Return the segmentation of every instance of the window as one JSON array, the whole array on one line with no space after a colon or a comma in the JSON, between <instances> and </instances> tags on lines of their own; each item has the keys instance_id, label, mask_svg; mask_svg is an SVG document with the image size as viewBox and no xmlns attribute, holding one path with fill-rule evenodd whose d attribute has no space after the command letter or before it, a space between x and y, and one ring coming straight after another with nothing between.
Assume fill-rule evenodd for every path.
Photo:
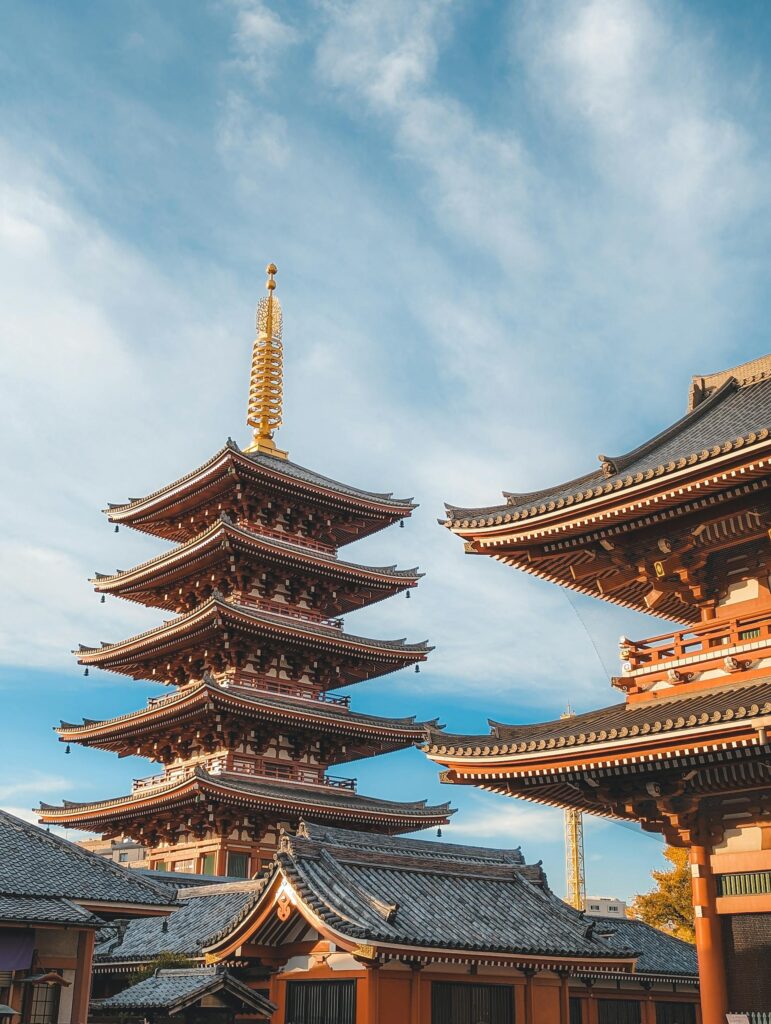
<instances>
[{"instance_id":1,"label":"window","mask_svg":"<svg viewBox=\"0 0 771 1024\"><path fill-rule=\"evenodd\" d=\"M591 904L589 908L589 909L594 911L598 911L601 909L600 908L599 904Z\"/></svg>"},{"instance_id":2,"label":"window","mask_svg":"<svg viewBox=\"0 0 771 1024\"><path fill-rule=\"evenodd\" d=\"M158 861L153 865L153 869L159 871L167 871L167 866L166 862L162 861Z\"/></svg>"},{"instance_id":3,"label":"window","mask_svg":"<svg viewBox=\"0 0 771 1024\"><path fill-rule=\"evenodd\" d=\"M615 1000L603 999L598 999L598 1024L641 1024L641 1009L640 1002L636 1000L627 1000L619 999Z\"/></svg>"},{"instance_id":4,"label":"window","mask_svg":"<svg viewBox=\"0 0 771 1024\"><path fill-rule=\"evenodd\" d=\"M207 875L214 875L215 871L215 855L212 853L204 855L202 862L202 874Z\"/></svg>"},{"instance_id":5,"label":"window","mask_svg":"<svg viewBox=\"0 0 771 1024\"><path fill-rule=\"evenodd\" d=\"M609 905L608 908L608 912L611 913L617 913L618 911L618 907L614 905Z\"/></svg>"},{"instance_id":6,"label":"window","mask_svg":"<svg viewBox=\"0 0 771 1024\"><path fill-rule=\"evenodd\" d=\"M228 852L227 865L227 874L232 877L237 878L248 878L249 857L247 853L235 852Z\"/></svg>"},{"instance_id":7,"label":"window","mask_svg":"<svg viewBox=\"0 0 771 1024\"><path fill-rule=\"evenodd\" d=\"M656 1024L696 1024L696 1016L695 1005L688 1003L666 1002L657 1002L655 1005L655 1016Z\"/></svg>"},{"instance_id":8,"label":"window","mask_svg":"<svg viewBox=\"0 0 771 1024\"><path fill-rule=\"evenodd\" d=\"M129 856L128 852L123 851L118 853L118 859L119 863L125 863L129 861Z\"/></svg>"},{"instance_id":9,"label":"window","mask_svg":"<svg viewBox=\"0 0 771 1024\"><path fill-rule=\"evenodd\" d=\"M172 871L184 873L195 873L195 859L193 858L186 859L178 860L172 864Z\"/></svg>"},{"instance_id":10,"label":"window","mask_svg":"<svg viewBox=\"0 0 771 1024\"><path fill-rule=\"evenodd\" d=\"M356 982L352 980L340 981L291 981L287 983L285 1024L355 1024L356 1010Z\"/></svg>"},{"instance_id":11,"label":"window","mask_svg":"<svg viewBox=\"0 0 771 1024\"><path fill-rule=\"evenodd\" d=\"M26 990L24 1002L24 1007L22 1019L25 1024L55 1024L58 1016L60 989L58 984L32 984L25 986Z\"/></svg>"},{"instance_id":12,"label":"window","mask_svg":"<svg viewBox=\"0 0 771 1024\"><path fill-rule=\"evenodd\" d=\"M433 1024L513 1024L513 991L510 985L487 985L468 983L456 983L434 982L432 986L431 1020Z\"/></svg>"},{"instance_id":13,"label":"window","mask_svg":"<svg viewBox=\"0 0 771 1024\"><path fill-rule=\"evenodd\" d=\"M583 1024L582 1000L576 997L569 997L569 1024Z\"/></svg>"}]
</instances>

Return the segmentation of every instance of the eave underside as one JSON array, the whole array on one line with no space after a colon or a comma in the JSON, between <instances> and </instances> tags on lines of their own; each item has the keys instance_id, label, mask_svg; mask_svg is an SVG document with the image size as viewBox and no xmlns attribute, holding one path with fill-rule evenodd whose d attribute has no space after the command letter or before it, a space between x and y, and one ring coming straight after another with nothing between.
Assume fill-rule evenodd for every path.
<instances>
[{"instance_id":1,"label":"eave underside","mask_svg":"<svg viewBox=\"0 0 771 1024\"><path fill-rule=\"evenodd\" d=\"M239 827L246 833L262 834L269 825L284 821L298 822L302 819L397 834L446 824L452 811L447 804L429 807L424 801L412 804L388 801L296 783L291 785L224 775L212 776L199 769L183 783L162 786L106 801L90 803L65 802L61 807L42 804L39 813L42 822L62 824L95 832L133 835L146 821L163 822L167 838L184 823L202 830L217 828L226 834Z\"/></svg>"}]
</instances>

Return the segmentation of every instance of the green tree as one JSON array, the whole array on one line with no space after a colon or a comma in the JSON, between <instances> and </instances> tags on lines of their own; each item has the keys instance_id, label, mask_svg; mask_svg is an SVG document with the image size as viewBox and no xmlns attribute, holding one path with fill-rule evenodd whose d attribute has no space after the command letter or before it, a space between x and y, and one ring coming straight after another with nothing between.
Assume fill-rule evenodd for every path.
<instances>
[{"instance_id":1,"label":"green tree","mask_svg":"<svg viewBox=\"0 0 771 1024\"><path fill-rule=\"evenodd\" d=\"M131 975L129 984L133 985L150 977L159 969L177 969L195 967L194 963L182 954L171 951L162 951L152 960L146 963L144 967L140 968Z\"/></svg>"},{"instance_id":2,"label":"green tree","mask_svg":"<svg viewBox=\"0 0 771 1024\"><path fill-rule=\"evenodd\" d=\"M680 848L667 847L663 854L672 866L670 870L652 870L651 875L657 885L652 891L635 896L630 908L630 915L674 936L690 942L694 942L694 914L692 901L690 869L688 863L688 850Z\"/></svg>"}]
</instances>

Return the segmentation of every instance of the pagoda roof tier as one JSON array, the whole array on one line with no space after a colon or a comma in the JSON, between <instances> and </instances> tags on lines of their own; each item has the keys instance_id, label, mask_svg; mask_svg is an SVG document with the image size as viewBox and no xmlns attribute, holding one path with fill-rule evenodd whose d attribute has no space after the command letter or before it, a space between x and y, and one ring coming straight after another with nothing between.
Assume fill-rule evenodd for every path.
<instances>
[{"instance_id":1,"label":"pagoda roof tier","mask_svg":"<svg viewBox=\"0 0 771 1024\"><path fill-rule=\"evenodd\" d=\"M676 769L682 772L691 792L721 788L718 776L737 760L752 760L768 754L771 723L771 679L738 682L637 703L619 704L554 721L525 725L509 725L492 722L490 735L454 735L429 726L423 749L430 759L444 766L443 781L471 785L558 806L573 807L612 817L635 817L609 800L598 804L597 779L608 780L624 774L635 776L637 788L643 788L642 775ZM743 781L749 787L750 770Z\"/></svg>"},{"instance_id":2,"label":"pagoda roof tier","mask_svg":"<svg viewBox=\"0 0 771 1024\"><path fill-rule=\"evenodd\" d=\"M425 801L409 802L390 801L360 795L350 790L295 782L289 784L225 773L214 775L199 766L180 779L142 788L134 793L103 801L80 803L64 801L61 807L41 803L39 810L41 821L98 832L111 830L132 835L132 825L162 817L167 820L180 819L201 810L201 804L220 809L233 820L239 813L258 816L268 820L308 820L394 834L420 830L448 823L453 811L448 803L432 806Z\"/></svg>"},{"instance_id":3,"label":"pagoda roof tier","mask_svg":"<svg viewBox=\"0 0 771 1024\"><path fill-rule=\"evenodd\" d=\"M339 546L375 532L410 515L416 506L411 499L396 499L389 493L368 492L339 482L298 465L288 460L257 452L243 452L230 438L226 445L200 467L176 481L144 497L130 500L122 504L110 504L106 510L110 522L127 525L151 534L173 540L187 539L200 533L202 514L212 517L222 510L226 511L238 492L242 495L259 492L285 498L295 503L304 500L326 514L335 543Z\"/></svg>"},{"instance_id":4,"label":"pagoda roof tier","mask_svg":"<svg viewBox=\"0 0 771 1024\"><path fill-rule=\"evenodd\" d=\"M82 646L75 652L80 663L120 672L138 679L173 681L160 676L158 667L170 665L169 657L175 653L199 651L204 652L218 635L217 653L227 652L222 641L235 637L245 640L259 641L262 650L274 642L280 644L282 652L301 650L338 659L333 686L342 686L388 673L425 659L432 648L425 642L409 645L403 640L376 640L348 634L337 628L228 602L216 593L194 611L170 620L164 624L116 643L104 643L99 649Z\"/></svg>"},{"instance_id":5,"label":"pagoda roof tier","mask_svg":"<svg viewBox=\"0 0 771 1024\"><path fill-rule=\"evenodd\" d=\"M323 610L325 614L338 615L385 598L416 585L422 574L415 569L398 570L395 566L369 567L341 560L333 553L261 533L236 524L224 513L217 520L196 537L131 569L110 575L98 574L92 581L98 592L123 597L151 606L173 609L182 582L191 578L219 580L223 574L227 576L232 561L236 560L241 573L245 563L254 568L283 569L302 572L307 578L332 582L340 587Z\"/></svg>"},{"instance_id":6,"label":"pagoda roof tier","mask_svg":"<svg viewBox=\"0 0 771 1024\"><path fill-rule=\"evenodd\" d=\"M722 373L693 379L688 414L625 456L601 456L599 469L565 483L530 493L504 493L504 504L467 508L448 505L444 525L464 540L469 553L484 553L552 582L628 607L680 622L698 620L699 610L674 576L684 566L698 572L710 552L765 535L771 470L771 355ZM627 550L647 536L652 552ZM687 531L673 546L669 540L680 529ZM655 593L650 589L659 577L665 582ZM653 574L654 560L661 571Z\"/></svg>"},{"instance_id":7,"label":"pagoda roof tier","mask_svg":"<svg viewBox=\"0 0 771 1024\"><path fill-rule=\"evenodd\" d=\"M256 723L263 723L277 732L282 729L318 732L346 740L346 750L330 763L344 763L364 756L400 749L420 741L431 723L417 722L415 717L389 718L352 712L339 704L264 693L231 685L225 689L209 676L202 681L183 688L165 697L150 700L145 708L107 720L98 721L86 719L80 724L62 722L57 731L62 742L73 743L115 751L124 756L135 753L138 740L149 734L158 735L167 730L178 732L185 723L197 724L209 712Z\"/></svg>"}]
</instances>

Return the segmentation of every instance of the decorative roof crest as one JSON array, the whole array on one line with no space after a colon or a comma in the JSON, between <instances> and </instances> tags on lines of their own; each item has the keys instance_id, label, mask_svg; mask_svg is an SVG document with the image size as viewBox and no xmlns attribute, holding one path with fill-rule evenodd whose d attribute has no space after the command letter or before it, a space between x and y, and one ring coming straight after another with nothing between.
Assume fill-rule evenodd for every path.
<instances>
[{"instance_id":1,"label":"decorative roof crest","mask_svg":"<svg viewBox=\"0 0 771 1024\"><path fill-rule=\"evenodd\" d=\"M269 278L266 283L268 295L259 301L256 314L257 335L253 346L248 407L247 422L253 429L253 441L244 451L250 453L258 453L286 459L287 453L277 448L273 440L273 434L281 426L283 389L282 311L279 300L274 297L276 265L272 263L265 268Z\"/></svg>"}]
</instances>

